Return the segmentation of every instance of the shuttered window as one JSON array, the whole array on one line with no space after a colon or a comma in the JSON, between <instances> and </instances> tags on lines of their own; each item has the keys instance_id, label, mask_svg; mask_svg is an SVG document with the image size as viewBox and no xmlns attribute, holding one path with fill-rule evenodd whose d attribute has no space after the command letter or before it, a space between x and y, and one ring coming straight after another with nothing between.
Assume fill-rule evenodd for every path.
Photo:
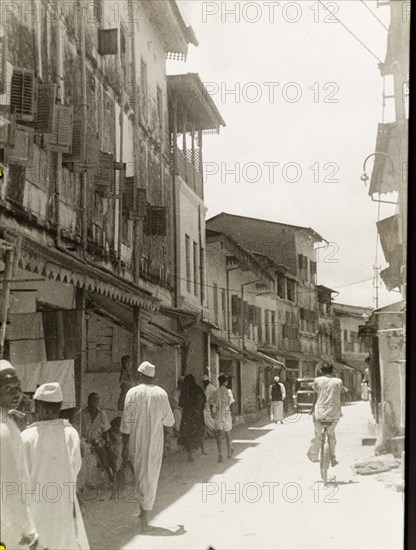
<instances>
[{"instance_id":1,"label":"shuttered window","mask_svg":"<svg viewBox=\"0 0 416 550\"><path fill-rule=\"evenodd\" d=\"M7 39L5 35L0 38L0 94L6 93L6 89L7 67Z\"/></svg>"},{"instance_id":2,"label":"shuttered window","mask_svg":"<svg viewBox=\"0 0 416 550\"><path fill-rule=\"evenodd\" d=\"M34 119L35 85L34 72L30 70L21 68L13 68L12 78L11 80L10 103L12 111L14 111L18 120L31 121L35 120Z\"/></svg>"},{"instance_id":3,"label":"shuttered window","mask_svg":"<svg viewBox=\"0 0 416 550\"><path fill-rule=\"evenodd\" d=\"M0 143L1 147L15 147L16 125L16 115L11 113L2 113L1 116L8 121L0 126Z\"/></svg>"},{"instance_id":4,"label":"shuttered window","mask_svg":"<svg viewBox=\"0 0 416 550\"><path fill-rule=\"evenodd\" d=\"M15 143L14 147L5 149L5 162L11 164L16 164L22 166L31 167L33 160L33 155L34 133L33 129L22 126L16 126Z\"/></svg>"},{"instance_id":5,"label":"shuttered window","mask_svg":"<svg viewBox=\"0 0 416 550\"><path fill-rule=\"evenodd\" d=\"M99 165L97 169L94 182L96 187L103 189L112 190L114 183L114 159L113 154L100 151L99 154Z\"/></svg>"},{"instance_id":6,"label":"shuttered window","mask_svg":"<svg viewBox=\"0 0 416 550\"><path fill-rule=\"evenodd\" d=\"M116 55L118 52L118 31L117 27L112 29L99 29L98 34L98 53L103 56L108 55Z\"/></svg>"},{"instance_id":7,"label":"shuttered window","mask_svg":"<svg viewBox=\"0 0 416 550\"><path fill-rule=\"evenodd\" d=\"M159 236L167 236L167 209L163 206L159 206L149 205L147 209L147 222L146 226L148 235Z\"/></svg>"},{"instance_id":8,"label":"shuttered window","mask_svg":"<svg viewBox=\"0 0 416 550\"><path fill-rule=\"evenodd\" d=\"M72 147L73 110L73 106L66 106L59 103L55 105L54 127L52 133L45 133L43 139L43 145L46 150L65 153L71 153Z\"/></svg>"},{"instance_id":9,"label":"shuttered window","mask_svg":"<svg viewBox=\"0 0 416 550\"><path fill-rule=\"evenodd\" d=\"M52 83L43 83L38 85L36 113L34 126L37 131L43 133L55 133L56 129L57 107L57 85Z\"/></svg>"}]
</instances>

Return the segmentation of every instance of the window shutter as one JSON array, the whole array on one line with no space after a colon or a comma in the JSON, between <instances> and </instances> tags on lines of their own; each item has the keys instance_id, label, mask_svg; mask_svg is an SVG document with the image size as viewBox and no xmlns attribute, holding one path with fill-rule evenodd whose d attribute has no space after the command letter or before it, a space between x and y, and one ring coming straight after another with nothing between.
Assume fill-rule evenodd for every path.
<instances>
[{"instance_id":1,"label":"window shutter","mask_svg":"<svg viewBox=\"0 0 416 550\"><path fill-rule=\"evenodd\" d=\"M15 139L15 144L13 148L5 148L5 162L11 164L15 164L28 167L32 166L33 158L33 141L34 133L33 129L18 125L16 128Z\"/></svg>"},{"instance_id":2,"label":"window shutter","mask_svg":"<svg viewBox=\"0 0 416 550\"><path fill-rule=\"evenodd\" d=\"M16 114L17 120L28 121L33 122L34 118L35 88L34 72L31 70L19 68L13 68L11 83L11 89L10 102L11 108Z\"/></svg>"},{"instance_id":3,"label":"window shutter","mask_svg":"<svg viewBox=\"0 0 416 550\"><path fill-rule=\"evenodd\" d=\"M148 209L147 214L147 234L150 235L166 236L167 232L167 211L166 207L162 206L155 206L151 205Z\"/></svg>"},{"instance_id":4,"label":"window shutter","mask_svg":"<svg viewBox=\"0 0 416 550\"><path fill-rule=\"evenodd\" d=\"M236 295L232 295L231 298L231 313L233 317L237 317L238 313L238 296Z\"/></svg>"},{"instance_id":5,"label":"window shutter","mask_svg":"<svg viewBox=\"0 0 416 550\"><path fill-rule=\"evenodd\" d=\"M114 165L113 154L99 151L99 164L95 176L95 186L100 188L104 188L110 191L113 187L114 179Z\"/></svg>"},{"instance_id":6,"label":"window shutter","mask_svg":"<svg viewBox=\"0 0 416 550\"><path fill-rule=\"evenodd\" d=\"M248 308L248 322L251 324L255 324L256 320L256 313L255 306L253 305L249 305Z\"/></svg>"},{"instance_id":7,"label":"window shutter","mask_svg":"<svg viewBox=\"0 0 416 550\"><path fill-rule=\"evenodd\" d=\"M317 271L317 262L313 261L311 261L311 275L316 275Z\"/></svg>"},{"instance_id":8,"label":"window shutter","mask_svg":"<svg viewBox=\"0 0 416 550\"><path fill-rule=\"evenodd\" d=\"M53 134L56 132L57 116L57 85L52 83L43 83L38 85L38 90L35 121L34 127L36 131L43 133L49 133Z\"/></svg>"},{"instance_id":9,"label":"window shutter","mask_svg":"<svg viewBox=\"0 0 416 550\"><path fill-rule=\"evenodd\" d=\"M0 39L0 94L6 93L6 89L7 67L7 37L3 35Z\"/></svg>"},{"instance_id":10,"label":"window shutter","mask_svg":"<svg viewBox=\"0 0 416 550\"><path fill-rule=\"evenodd\" d=\"M3 122L4 122L0 127L0 145L2 148L7 147L15 147L16 127L16 115L12 113L4 114L6 113L0 115L4 119Z\"/></svg>"},{"instance_id":11,"label":"window shutter","mask_svg":"<svg viewBox=\"0 0 416 550\"><path fill-rule=\"evenodd\" d=\"M123 184L123 212L126 214L133 209L134 203L134 177L133 176L129 177L125 177Z\"/></svg>"},{"instance_id":12,"label":"window shutter","mask_svg":"<svg viewBox=\"0 0 416 550\"><path fill-rule=\"evenodd\" d=\"M147 190L146 188L140 187L137 190L137 201L138 203L135 208L136 213L139 218L145 218L147 214L148 205ZM132 203L133 205L133 199L132 201L131 205Z\"/></svg>"},{"instance_id":13,"label":"window shutter","mask_svg":"<svg viewBox=\"0 0 416 550\"><path fill-rule=\"evenodd\" d=\"M118 31L117 27L112 29L98 29L98 53L103 56L108 55L116 55L118 52Z\"/></svg>"},{"instance_id":14,"label":"window shutter","mask_svg":"<svg viewBox=\"0 0 416 550\"><path fill-rule=\"evenodd\" d=\"M73 118L72 129L71 152L70 154L66 154L63 159L64 162L85 162L85 149L84 136L85 120L80 114L76 114Z\"/></svg>"},{"instance_id":15,"label":"window shutter","mask_svg":"<svg viewBox=\"0 0 416 550\"><path fill-rule=\"evenodd\" d=\"M70 153L72 148L72 137L73 115L73 106L67 106L57 103L55 106L56 117L55 115L55 127L52 133L45 133L43 137L43 145L46 150L64 153Z\"/></svg>"}]
</instances>

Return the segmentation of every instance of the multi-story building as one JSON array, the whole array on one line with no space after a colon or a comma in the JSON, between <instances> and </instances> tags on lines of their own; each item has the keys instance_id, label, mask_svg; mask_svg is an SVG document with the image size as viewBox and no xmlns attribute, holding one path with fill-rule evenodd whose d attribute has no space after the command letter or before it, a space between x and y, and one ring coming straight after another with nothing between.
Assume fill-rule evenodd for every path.
<instances>
[{"instance_id":1,"label":"multi-story building","mask_svg":"<svg viewBox=\"0 0 416 550\"><path fill-rule=\"evenodd\" d=\"M209 319L213 326L210 338L210 360L208 372L214 384L220 372L227 374L236 400L235 413L238 418L255 405L264 406L268 399L268 388L274 374L284 370L284 364L269 355L259 352L259 346L265 332L271 335L272 329L269 323L265 325L264 312L260 306L260 299L262 295L275 293L275 277L262 264L255 255L244 248L234 238L217 231L207 230L206 235L207 257L207 295L209 310Z\"/></svg>"},{"instance_id":2,"label":"multi-story building","mask_svg":"<svg viewBox=\"0 0 416 550\"><path fill-rule=\"evenodd\" d=\"M274 353L277 358L285 356L286 374L293 381L298 377L314 375L316 366L320 360L317 337L318 309L318 298L316 290L317 265L315 244L324 240L317 232L309 228L224 213L207 220L207 228L220 231L233 237L245 248L263 258L263 264L273 271L276 279L276 299L270 307L264 306L264 328L272 326L276 328L276 343ZM263 343L267 344L265 351L271 346L265 333Z\"/></svg>"},{"instance_id":3,"label":"multi-story building","mask_svg":"<svg viewBox=\"0 0 416 550\"><path fill-rule=\"evenodd\" d=\"M335 316L339 323L340 347L337 354L337 358L345 365L351 367L350 371L344 369L341 373L341 377L345 385L349 390L353 398L359 399L361 392L361 381L368 366L368 361L371 350L365 340L359 338L359 327L365 324L373 310L370 308L334 303L333 306Z\"/></svg>"},{"instance_id":4,"label":"multi-story building","mask_svg":"<svg viewBox=\"0 0 416 550\"><path fill-rule=\"evenodd\" d=\"M384 83L384 90L389 88L393 91L383 96L383 108L394 102L394 116L378 125L377 137L374 150L364 159L364 172L361 178L365 183L370 179L366 173L367 161L374 157L369 190L372 200L381 203L390 203L392 210L391 215L377 222L377 228L386 262L388 266L381 271L381 277L387 289L400 291L402 300L391 306L376 309L369 322L369 326L373 327L372 348L370 367L374 388L372 393L373 411L380 430L380 451L390 450L392 436L402 437L401 444L403 449L406 368L405 323L406 309L407 261L408 179L409 63L410 41L410 3L402 0L391 2L379 2L379 7L390 8L390 23L388 33L386 55L383 63L378 64ZM368 337L368 327L362 331ZM390 344L396 342L393 351Z\"/></svg>"},{"instance_id":5,"label":"multi-story building","mask_svg":"<svg viewBox=\"0 0 416 550\"><path fill-rule=\"evenodd\" d=\"M66 4L55 1L35 2L29 11L26 2L14 2L15 9L2 20L0 41L2 54L0 99L1 133L0 231L4 244L2 258L5 274L2 299L1 353L18 367L25 391L33 392L38 384L52 378L63 383L66 406L82 406L89 391L99 391L106 407L116 408L118 393L118 373L121 355L132 355L134 368L143 356L157 364L160 384L169 390L174 388L186 339L176 332L177 322L163 313L159 306L171 306L175 297L176 274L174 229L176 197L172 192L171 147L166 57L185 58L189 44L198 45L192 29L186 26L175 2L83 2ZM141 26L133 10L139 5Z\"/></svg>"}]
</instances>

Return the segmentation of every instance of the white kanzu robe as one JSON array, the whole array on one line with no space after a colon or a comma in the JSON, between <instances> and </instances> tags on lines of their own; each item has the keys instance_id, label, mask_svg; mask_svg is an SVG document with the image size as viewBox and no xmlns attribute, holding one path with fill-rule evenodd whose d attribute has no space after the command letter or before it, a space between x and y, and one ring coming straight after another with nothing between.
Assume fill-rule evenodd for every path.
<instances>
[{"instance_id":1,"label":"white kanzu robe","mask_svg":"<svg viewBox=\"0 0 416 550\"><path fill-rule=\"evenodd\" d=\"M48 421L40 421L36 422L22 432L22 436L30 480L30 488L33 492L28 498L40 538L41 543L50 549L59 550L88 550L89 546L81 513L76 494L76 482L81 466L80 439L78 433L67 420L59 419Z\"/></svg>"},{"instance_id":2,"label":"white kanzu robe","mask_svg":"<svg viewBox=\"0 0 416 550\"><path fill-rule=\"evenodd\" d=\"M155 385L141 384L130 389L127 393L120 431L125 434L130 434L129 445L129 450L134 469L137 493L141 509L148 511L152 510L156 495L163 454L164 426L173 427L175 420L168 399L167 393L161 388Z\"/></svg>"},{"instance_id":3,"label":"white kanzu robe","mask_svg":"<svg viewBox=\"0 0 416 550\"><path fill-rule=\"evenodd\" d=\"M14 420L7 415L7 411L1 410L0 422L0 452L1 502L0 525L1 541L8 548L22 547L17 545L24 535L31 539L37 533L29 507L22 494L25 487L29 485L29 481L24 454L23 444L20 432ZM40 543L44 544L41 539Z\"/></svg>"}]
</instances>

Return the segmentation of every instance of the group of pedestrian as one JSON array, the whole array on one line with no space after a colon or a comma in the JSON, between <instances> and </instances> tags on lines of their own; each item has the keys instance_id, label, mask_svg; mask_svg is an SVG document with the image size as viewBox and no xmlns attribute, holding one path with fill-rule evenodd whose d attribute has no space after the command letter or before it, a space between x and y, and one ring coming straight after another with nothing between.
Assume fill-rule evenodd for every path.
<instances>
[{"instance_id":1,"label":"group of pedestrian","mask_svg":"<svg viewBox=\"0 0 416 550\"><path fill-rule=\"evenodd\" d=\"M43 548L62 550L88 549L89 545L77 497L76 484L81 465L80 439L77 430L66 420L59 417L63 401L61 386L55 382L46 383L39 386L34 394L34 401L36 421L21 432L12 417L12 413L21 396L21 385L15 369L7 360L0 360L0 405L1 409L0 432L1 476L2 480L1 533L2 542L8 548L16 548L20 545L39 550Z\"/></svg>"},{"instance_id":2,"label":"group of pedestrian","mask_svg":"<svg viewBox=\"0 0 416 550\"><path fill-rule=\"evenodd\" d=\"M47 548L56 550L89 549L88 541L77 496L77 477L82 465L80 433L66 420L59 417L64 397L59 383L51 382L38 386L34 395L35 422L21 432L12 417L22 394L17 372L8 361L2 360L0 364L1 444L1 467L3 490L1 525L1 538L10 549L16 547L19 543L33 549ZM134 472L136 494L139 506L135 514L142 529L147 528L149 515L154 505L163 456L165 428L173 428L175 420L166 391L155 384L155 366L145 360L138 368L137 383L133 383L129 361L126 357L122 362L120 378L121 393L119 403L121 414L110 423L100 404L99 394L89 393L87 406L78 413L78 427L83 439L90 444L99 463L111 480L115 480L123 465L130 463ZM226 374L219 375L217 390L206 375L203 380L204 389L197 384L193 375L189 374L184 377L180 392L177 396L177 408L181 414L178 429L179 442L183 445L189 460L194 460L194 452L199 449L205 454L204 440L206 436L216 438L219 462L223 461L223 440L225 435L228 459L232 456L231 435L232 421L231 406L234 400Z\"/></svg>"},{"instance_id":3,"label":"group of pedestrian","mask_svg":"<svg viewBox=\"0 0 416 550\"><path fill-rule=\"evenodd\" d=\"M227 388L228 378L225 374L221 374L218 379L219 385L218 389L212 384L208 376L204 375L203 379L204 391L196 382L193 374L187 374L181 383L181 389L178 397L174 397L174 411L180 414L180 422L178 432L178 443L183 446L190 461L194 461L194 452L200 449L203 455L207 454L204 442L206 438L216 438L218 453L218 462L223 462L222 442L224 435L227 443L227 457L231 458L233 451L231 444L231 437L232 421L231 406L234 401L231 389Z\"/></svg>"}]
</instances>

